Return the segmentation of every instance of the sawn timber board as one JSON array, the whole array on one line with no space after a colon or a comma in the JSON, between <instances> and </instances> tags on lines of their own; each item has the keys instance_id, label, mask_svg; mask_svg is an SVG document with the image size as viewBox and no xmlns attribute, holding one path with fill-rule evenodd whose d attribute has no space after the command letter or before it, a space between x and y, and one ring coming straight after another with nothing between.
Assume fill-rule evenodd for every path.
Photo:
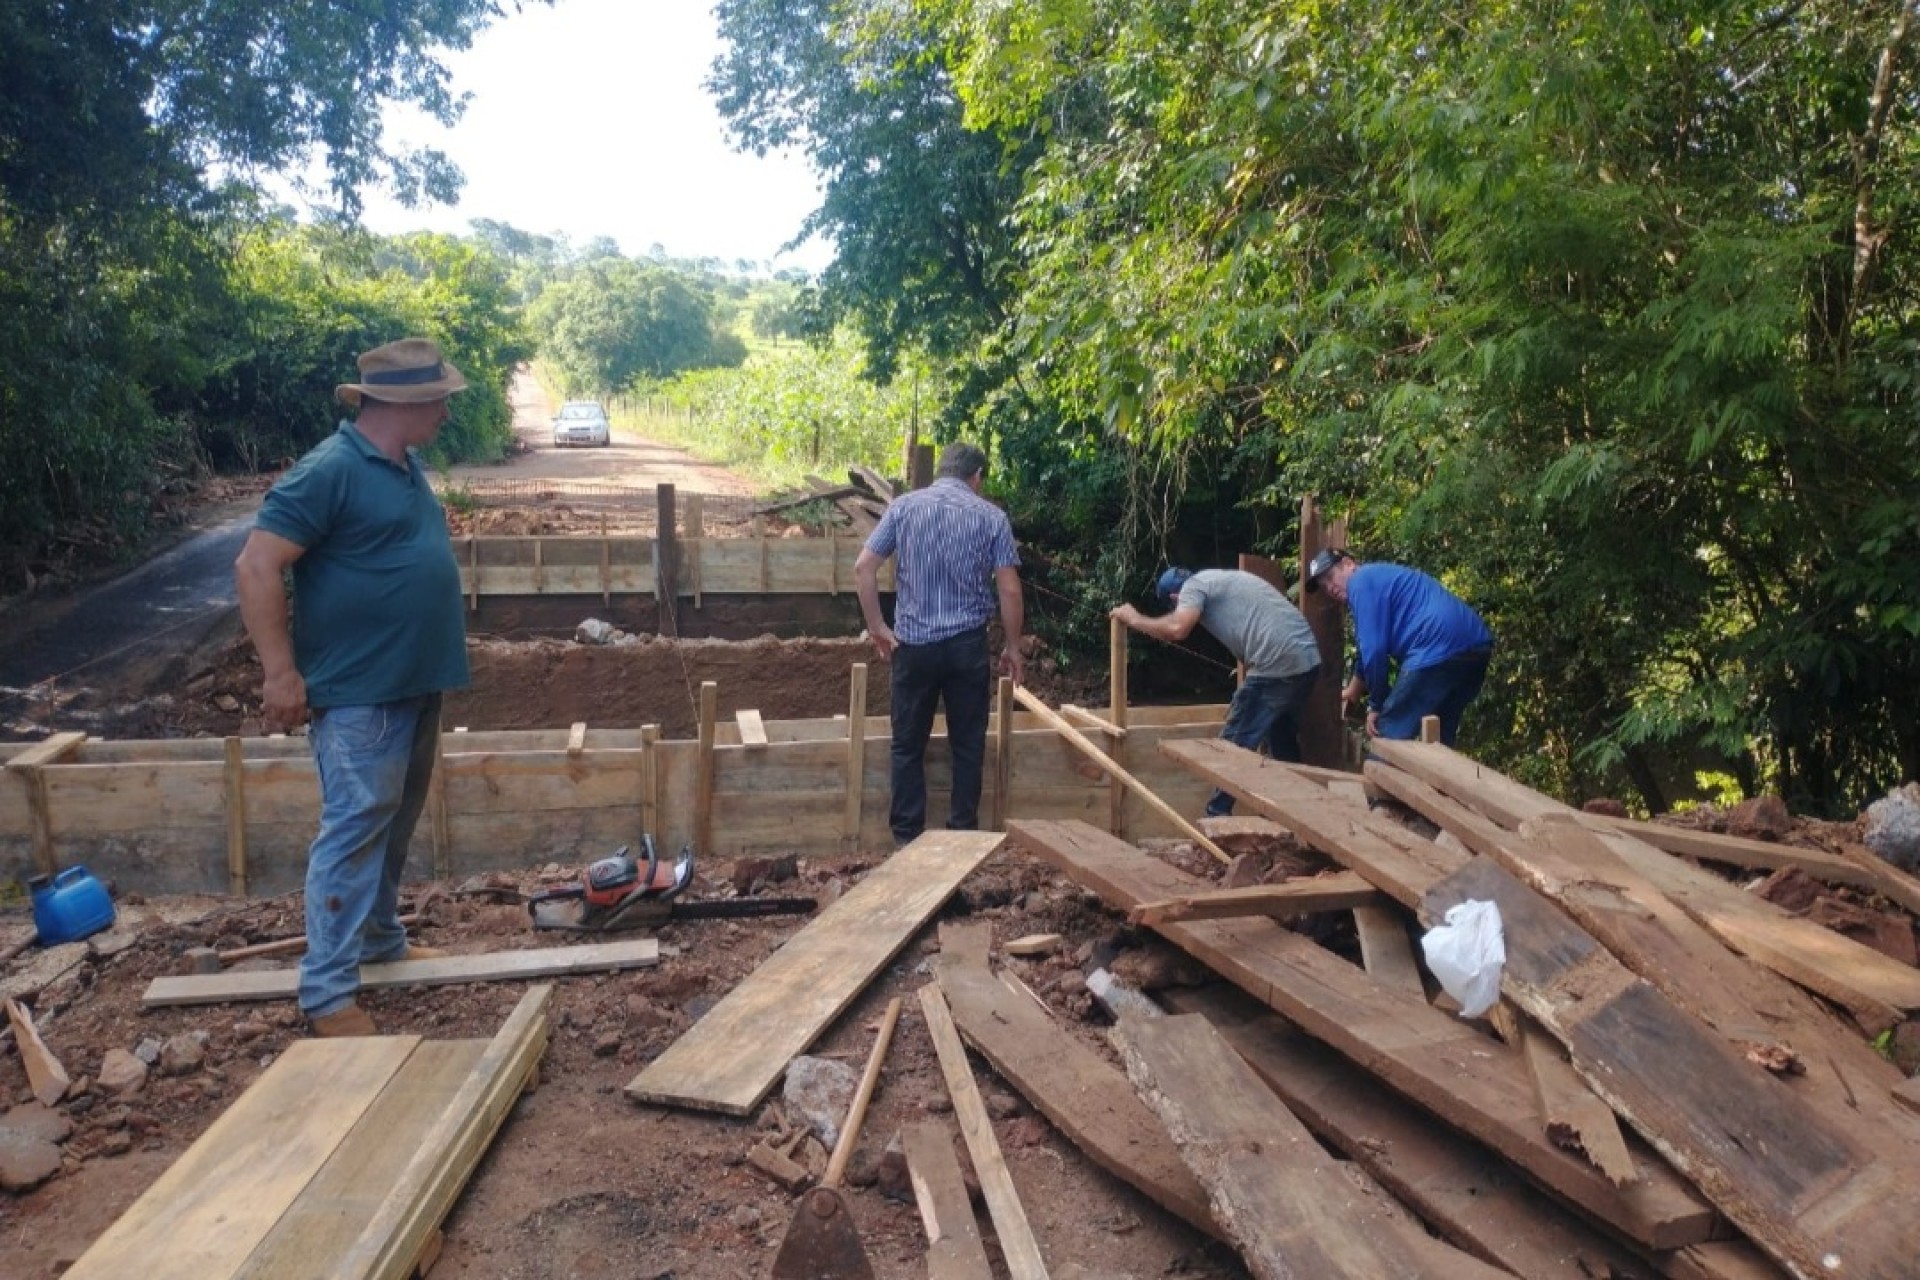
<instances>
[{"instance_id":1,"label":"sawn timber board","mask_svg":"<svg viewBox=\"0 0 1920 1280\"><path fill-rule=\"evenodd\" d=\"M636 1101L746 1115L759 1105L792 1060L832 1023L958 887L1006 838L995 832L930 831L895 853L796 934L625 1087Z\"/></svg>"},{"instance_id":2,"label":"sawn timber board","mask_svg":"<svg viewBox=\"0 0 1920 1280\"><path fill-rule=\"evenodd\" d=\"M943 950L935 966L938 981L962 1037L1005 1079L1098 1165L1191 1224L1211 1234L1219 1234L1207 1205L1207 1196L1174 1147L1158 1119L1145 1106L1121 1072L1070 1035L1029 997L1015 992L992 974L984 960L948 944L954 930L942 927Z\"/></svg>"},{"instance_id":3,"label":"sawn timber board","mask_svg":"<svg viewBox=\"0 0 1920 1280\"><path fill-rule=\"evenodd\" d=\"M1719 1217L1670 1168L1642 1148L1637 1155L1641 1177L1631 1186L1615 1187L1587 1162L1552 1145L1533 1101L1530 1079L1518 1054L1408 992L1381 984L1355 965L1267 919L1163 925L1157 932L1405 1095L1494 1149L1545 1185L1648 1249L1677 1248L1711 1238ZM1016 822L1009 824L1009 836L1123 913L1139 902L1190 894L1203 882L1085 823Z\"/></svg>"},{"instance_id":4,"label":"sawn timber board","mask_svg":"<svg viewBox=\"0 0 1920 1280\"><path fill-rule=\"evenodd\" d=\"M1434 1237L1356 1166L1335 1160L1202 1016L1123 1019L1115 1034L1135 1086L1157 1112L1194 1173L1208 1189L1215 1214L1257 1278L1271 1280L1499 1280L1507 1274Z\"/></svg>"},{"instance_id":5,"label":"sawn timber board","mask_svg":"<svg viewBox=\"0 0 1920 1280\"><path fill-rule=\"evenodd\" d=\"M658 964L658 942L650 937L561 947L450 956L361 966L360 981L362 988L445 985L475 982L519 980L646 967ZM143 997L144 1008L231 1002L289 999L297 995L298 969L289 968L271 971L159 977L151 983Z\"/></svg>"}]
</instances>

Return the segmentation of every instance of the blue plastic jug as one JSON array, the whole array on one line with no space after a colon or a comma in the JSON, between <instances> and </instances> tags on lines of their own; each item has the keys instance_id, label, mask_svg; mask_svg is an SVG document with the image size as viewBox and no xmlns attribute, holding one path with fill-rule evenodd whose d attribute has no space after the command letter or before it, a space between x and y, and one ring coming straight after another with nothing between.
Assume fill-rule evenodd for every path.
<instances>
[{"instance_id":1,"label":"blue plastic jug","mask_svg":"<svg viewBox=\"0 0 1920 1280\"><path fill-rule=\"evenodd\" d=\"M105 886L82 866L75 865L52 876L39 875L28 882L39 943L44 946L79 940L110 927L115 919L115 908Z\"/></svg>"}]
</instances>

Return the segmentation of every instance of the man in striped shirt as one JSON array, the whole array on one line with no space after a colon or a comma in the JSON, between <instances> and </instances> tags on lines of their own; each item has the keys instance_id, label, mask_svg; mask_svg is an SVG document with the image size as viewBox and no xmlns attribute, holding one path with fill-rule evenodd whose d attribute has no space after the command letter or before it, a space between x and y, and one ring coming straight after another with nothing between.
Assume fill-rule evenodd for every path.
<instances>
[{"instance_id":1,"label":"man in striped shirt","mask_svg":"<svg viewBox=\"0 0 1920 1280\"><path fill-rule=\"evenodd\" d=\"M924 756L937 706L944 706L952 776L948 829L969 830L977 828L992 673L987 627L998 609L1004 635L999 669L1019 683L1025 678L1021 647L1024 613L1018 554L1007 514L979 495L987 461L982 449L957 442L942 452L933 485L893 500L856 560L855 577L867 629L881 658L891 663L891 827L897 848L919 836L925 827L927 803ZM880 609L878 569L890 557L895 559L895 617L890 627Z\"/></svg>"}]
</instances>

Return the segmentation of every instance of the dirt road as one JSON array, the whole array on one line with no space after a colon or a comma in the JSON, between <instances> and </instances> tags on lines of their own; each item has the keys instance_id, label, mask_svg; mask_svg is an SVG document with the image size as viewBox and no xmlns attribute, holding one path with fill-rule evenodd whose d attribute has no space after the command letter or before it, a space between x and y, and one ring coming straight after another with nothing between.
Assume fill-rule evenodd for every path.
<instances>
[{"instance_id":1,"label":"dirt road","mask_svg":"<svg viewBox=\"0 0 1920 1280\"><path fill-rule=\"evenodd\" d=\"M250 528L256 502L223 508L197 533L120 577L60 599L16 610L0 622L0 741L36 737L53 728L83 728L98 735L115 736L112 708L166 692L214 645L223 644L237 627L231 565ZM660 483L674 483L680 492L745 497L755 492L750 482L723 468L698 462L682 451L617 430L608 449L554 449L551 438L551 407L537 381L523 369L510 387L515 434L527 446L504 463L455 467L450 482L477 490L525 485L544 494L607 488L649 492Z\"/></svg>"}]
</instances>

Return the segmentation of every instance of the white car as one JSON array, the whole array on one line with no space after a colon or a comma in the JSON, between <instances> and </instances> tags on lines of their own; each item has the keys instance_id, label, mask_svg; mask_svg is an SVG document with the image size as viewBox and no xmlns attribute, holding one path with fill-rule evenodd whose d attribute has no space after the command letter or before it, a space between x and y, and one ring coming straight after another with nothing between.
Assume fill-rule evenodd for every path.
<instances>
[{"instance_id":1,"label":"white car","mask_svg":"<svg viewBox=\"0 0 1920 1280\"><path fill-rule=\"evenodd\" d=\"M552 421L553 443L556 448L572 445L605 446L610 445L610 429L608 419L602 407L597 402L569 402L563 405Z\"/></svg>"}]
</instances>

